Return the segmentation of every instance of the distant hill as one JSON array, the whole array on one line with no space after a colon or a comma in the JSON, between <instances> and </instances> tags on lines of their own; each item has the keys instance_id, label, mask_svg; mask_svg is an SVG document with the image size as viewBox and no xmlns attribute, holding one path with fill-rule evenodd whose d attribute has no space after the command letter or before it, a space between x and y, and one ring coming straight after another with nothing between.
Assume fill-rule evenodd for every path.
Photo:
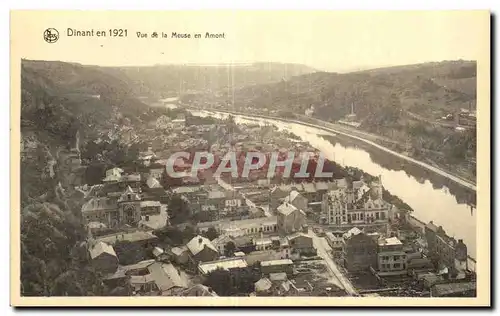
<instances>
[{"instance_id":1,"label":"distant hill","mask_svg":"<svg viewBox=\"0 0 500 316\"><path fill-rule=\"evenodd\" d=\"M392 104L396 101L405 109L424 115L461 108L468 108L470 101L474 101L476 96L476 63L472 61L445 61L411 65L391 67L353 72L344 74L321 72L317 72L295 77L276 83L245 87L225 97L236 107L250 107L276 109L287 109L303 113L307 109L314 105L316 115L322 119L333 120L340 119L350 112L352 102L358 117L365 118L382 108Z\"/></svg>"},{"instance_id":2,"label":"distant hill","mask_svg":"<svg viewBox=\"0 0 500 316\"><path fill-rule=\"evenodd\" d=\"M247 85L253 85L281 81L316 70L305 66L294 64L266 63L223 65L164 65L144 67L101 67L54 61L22 60L22 111L21 115L23 127L38 127L59 137L71 136L82 126L91 133L97 125L106 126L110 124L112 116L118 113L134 121L149 108L139 100L140 96L157 97L175 95L191 91L217 91L221 89L237 89Z\"/></svg>"},{"instance_id":3,"label":"distant hill","mask_svg":"<svg viewBox=\"0 0 500 316\"><path fill-rule=\"evenodd\" d=\"M317 71L307 66L296 64L266 63L253 63L251 64L236 64L202 65L191 64L183 65L159 65L147 67L104 67L102 70L121 78L127 78L134 92L139 95L146 95L167 96L175 94L193 91L215 91L223 89L236 89L251 85L270 83Z\"/></svg>"},{"instance_id":4,"label":"distant hill","mask_svg":"<svg viewBox=\"0 0 500 316\"><path fill-rule=\"evenodd\" d=\"M96 127L104 128L112 123L112 118L117 111L133 120L148 110L148 106L138 101L130 90L127 78L120 78L103 71L98 67L88 67L72 63L22 60L21 77L21 131L31 130L38 131L42 134L48 134L59 141L71 142L77 130L81 130L82 133L94 131Z\"/></svg>"}]
</instances>

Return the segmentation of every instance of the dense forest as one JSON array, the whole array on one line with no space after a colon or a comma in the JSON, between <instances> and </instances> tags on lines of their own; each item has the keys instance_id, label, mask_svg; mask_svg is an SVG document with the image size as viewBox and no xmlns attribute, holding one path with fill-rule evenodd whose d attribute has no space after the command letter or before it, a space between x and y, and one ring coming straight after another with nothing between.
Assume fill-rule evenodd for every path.
<instances>
[{"instance_id":1,"label":"dense forest","mask_svg":"<svg viewBox=\"0 0 500 316\"><path fill-rule=\"evenodd\" d=\"M21 211L21 296L66 296L113 295L113 289L107 289L102 283L99 275L88 265L85 241L86 234L80 214L84 196L70 185L65 185L70 175L64 157L72 148L79 147L83 160L94 160L98 151L104 154L103 162L109 165L133 155L117 142L107 141L96 143L87 139L96 140L104 132L125 120L132 122L139 120L140 116L148 113L146 106L130 95L124 82L99 70L67 63L22 61L21 78ZM101 177L105 169L96 171L95 166L81 174L89 179L96 176Z\"/></svg>"}]
</instances>

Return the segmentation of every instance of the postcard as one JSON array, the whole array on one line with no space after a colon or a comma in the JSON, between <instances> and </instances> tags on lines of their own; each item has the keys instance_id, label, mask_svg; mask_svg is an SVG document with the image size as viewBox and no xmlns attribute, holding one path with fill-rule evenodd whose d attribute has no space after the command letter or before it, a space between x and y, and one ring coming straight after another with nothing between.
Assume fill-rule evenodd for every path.
<instances>
[{"instance_id":1,"label":"postcard","mask_svg":"<svg viewBox=\"0 0 500 316\"><path fill-rule=\"evenodd\" d=\"M491 306L490 232L490 12L483 11L11 11L11 306L22 306Z\"/></svg>"}]
</instances>

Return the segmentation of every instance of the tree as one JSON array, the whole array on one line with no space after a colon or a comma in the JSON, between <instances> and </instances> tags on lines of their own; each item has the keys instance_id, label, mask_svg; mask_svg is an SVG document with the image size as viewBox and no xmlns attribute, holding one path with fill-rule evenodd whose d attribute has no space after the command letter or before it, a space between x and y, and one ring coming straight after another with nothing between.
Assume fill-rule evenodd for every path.
<instances>
[{"instance_id":1,"label":"tree","mask_svg":"<svg viewBox=\"0 0 500 316\"><path fill-rule=\"evenodd\" d=\"M182 198L182 196L177 195L173 195L169 203L168 208L169 216L171 223L175 225L186 222L187 220L191 218L191 211L186 200Z\"/></svg>"},{"instance_id":2,"label":"tree","mask_svg":"<svg viewBox=\"0 0 500 316\"><path fill-rule=\"evenodd\" d=\"M230 241L226 243L225 248L225 256L229 257L234 255L235 249L236 251L236 246L233 241Z\"/></svg>"},{"instance_id":3,"label":"tree","mask_svg":"<svg viewBox=\"0 0 500 316\"><path fill-rule=\"evenodd\" d=\"M161 229L154 231L154 235L156 235L163 244L168 245L179 245L183 243L184 241L184 236L183 232L176 227L174 226L168 226Z\"/></svg>"},{"instance_id":4,"label":"tree","mask_svg":"<svg viewBox=\"0 0 500 316\"><path fill-rule=\"evenodd\" d=\"M186 226L182 233L183 237L183 241L186 242L190 241L190 240L196 236L196 232L194 228L191 226Z\"/></svg>"},{"instance_id":5,"label":"tree","mask_svg":"<svg viewBox=\"0 0 500 316\"><path fill-rule=\"evenodd\" d=\"M86 183L90 185L100 184L106 173L107 165L103 163L93 163L89 165L86 167L84 177Z\"/></svg>"},{"instance_id":6,"label":"tree","mask_svg":"<svg viewBox=\"0 0 500 316\"><path fill-rule=\"evenodd\" d=\"M212 241L212 240L216 239L219 235L217 231L214 227L209 227L206 233L206 237L210 240Z\"/></svg>"},{"instance_id":7,"label":"tree","mask_svg":"<svg viewBox=\"0 0 500 316\"><path fill-rule=\"evenodd\" d=\"M78 243L85 238L85 231L83 225L70 211L61 209L57 205L49 203L37 203L25 207L21 214L21 278L22 290L21 295L28 296L56 296L104 295L106 289L102 284L100 275L88 267L85 247Z\"/></svg>"},{"instance_id":8,"label":"tree","mask_svg":"<svg viewBox=\"0 0 500 316\"><path fill-rule=\"evenodd\" d=\"M218 268L208 274L203 284L211 288L220 296L231 296L237 293L232 285L230 272L221 268Z\"/></svg>"}]
</instances>

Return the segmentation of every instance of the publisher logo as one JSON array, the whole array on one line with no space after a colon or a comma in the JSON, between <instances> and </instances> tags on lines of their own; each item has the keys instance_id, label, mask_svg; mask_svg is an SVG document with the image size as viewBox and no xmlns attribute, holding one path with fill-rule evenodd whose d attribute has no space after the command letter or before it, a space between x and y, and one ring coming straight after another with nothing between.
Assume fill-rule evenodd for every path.
<instances>
[{"instance_id":1,"label":"publisher logo","mask_svg":"<svg viewBox=\"0 0 500 316\"><path fill-rule=\"evenodd\" d=\"M44 34L44 40L49 43L56 43L59 38L59 32L55 29L53 28L49 28L45 30L43 36Z\"/></svg>"}]
</instances>

